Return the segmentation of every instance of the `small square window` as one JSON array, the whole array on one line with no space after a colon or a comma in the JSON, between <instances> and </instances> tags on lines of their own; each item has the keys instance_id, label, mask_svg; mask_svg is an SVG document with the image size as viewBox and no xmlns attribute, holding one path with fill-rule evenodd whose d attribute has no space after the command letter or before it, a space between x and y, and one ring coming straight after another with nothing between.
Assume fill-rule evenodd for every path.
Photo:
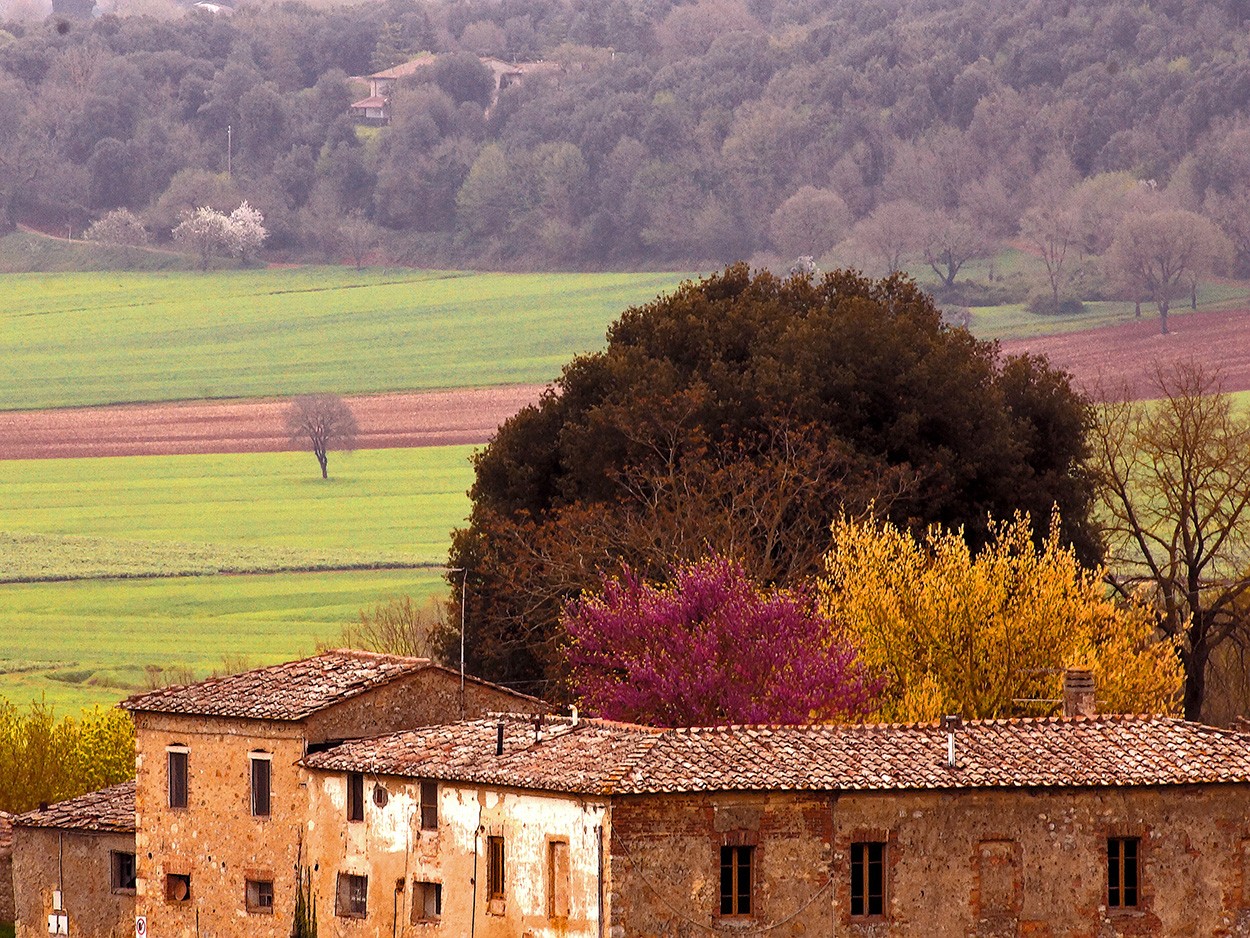
<instances>
[{"instance_id":1,"label":"small square window","mask_svg":"<svg viewBox=\"0 0 1250 938\"><path fill-rule=\"evenodd\" d=\"M885 844L881 842L862 842L851 844L851 889L850 912L853 917L868 917L884 915L885 875Z\"/></svg>"},{"instance_id":2,"label":"small square window","mask_svg":"<svg viewBox=\"0 0 1250 938\"><path fill-rule=\"evenodd\" d=\"M368 881L367 876L339 873L337 878L336 899L336 915L340 917L363 918L367 915L367 889Z\"/></svg>"},{"instance_id":3,"label":"small square window","mask_svg":"<svg viewBox=\"0 0 1250 938\"><path fill-rule=\"evenodd\" d=\"M421 826L423 830L436 830L438 826L438 784L434 781L422 781L420 791Z\"/></svg>"},{"instance_id":4,"label":"small square window","mask_svg":"<svg viewBox=\"0 0 1250 938\"><path fill-rule=\"evenodd\" d=\"M747 916L752 914L752 887L754 852L754 846L722 846L720 850L721 871L720 912L721 916Z\"/></svg>"},{"instance_id":5,"label":"small square window","mask_svg":"<svg viewBox=\"0 0 1250 938\"><path fill-rule=\"evenodd\" d=\"M347 818L349 822L364 821L364 778L362 773L347 773Z\"/></svg>"},{"instance_id":6,"label":"small square window","mask_svg":"<svg viewBox=\"0 0 1250 938\"><path fill-rule=\"evenodd\" d=\"M411 920L413 924L436 921L441 918L442 888L441 883L414 880L411 913Z\"/></svg>"},{"instance_id":7,"label":"small square window","mask_svg":"<svg viewBox=\"0 0 1250 938\"><path fill-rule=\"evenodd\" d=\"M136 884L136 866L134 853L118 851L113 851L110 856L111 878L111 890L115 893L131 894L135 892Z\"/></svg>"},{"instance_id":8,"label":"small square window","mask_svg":"<svg viewBox=\"0 0 1250 938\"><path fill-rule=\"evenodd\" d=\"M1108 838L1108 907L1113 909L1120 908L1136 908L1139 903L1140 863L1140 843L1138 838Z\"/></svg>"},{"instance_id":9,"label":"small square window","mask_svg":"<svg viewBox=\"0 0 1250 938\"><path fill-rule=\"evenodd\" d=\"M245 884L245 902L247 911L259 913L272 913L274 902L273 884L272 880L246 879Z\"/></svg>"},{"instance_id":10,"label":"small square window","mask_svg":"<svg viewBox=\"0 0 1250 938\"><path fill-rule=\"evenodd\" d=\"M171 874L166 874L165 883L165 898L171 902L185 902L191 899L191 879L189 874Z\"/></svg>"}]
</instances>

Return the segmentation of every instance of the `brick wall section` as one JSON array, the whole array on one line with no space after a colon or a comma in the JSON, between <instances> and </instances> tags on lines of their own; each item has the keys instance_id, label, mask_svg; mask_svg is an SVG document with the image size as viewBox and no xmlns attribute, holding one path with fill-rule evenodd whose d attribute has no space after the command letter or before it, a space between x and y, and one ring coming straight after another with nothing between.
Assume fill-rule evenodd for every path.
<instances>
[{"instance_id":1,"label":"brick wall section","mask_svg":"<svg viewBox=\"0 0 1250 938\"><path fill-rule=\"evenodd\" d=\"M63 904L69 918L69 933L80 938L123 938L134 934L135 898L133 894L112 892L111 851L133 852L134 842L130 834L70 831L47 828L17 827L14 832L14 876L23 886L18 895L17 938L36 938L47 935L47 917L52 909L52 894L58 883L58 859L62 868Z\"/></svg>"},{"instance_id":2,"label":"brick wall section","mask_svg":"<svg viewBox=\"0 0 1250 938\"><path fill-rule=\"evenodd\" d=\"M994 938L1105 938L1140 935L1209 938L1250 935L1250 892L1245 875L1250 859L1249 789L1244 784L1113 789L850 793L824 798L810 794L772 794L754 797L726 794L614 797L612 811L610 936L640 938L701 934L717 922L720 846L735 836L757 844L754 921L776 935L820 935ZM853 920L850 915L850 847L857 840L887 841L887 915L877 920ZM1106 840L1117 835L1142 838L1141 904L1134 912L1106 910Z\"/></svg>"}]
</instances>

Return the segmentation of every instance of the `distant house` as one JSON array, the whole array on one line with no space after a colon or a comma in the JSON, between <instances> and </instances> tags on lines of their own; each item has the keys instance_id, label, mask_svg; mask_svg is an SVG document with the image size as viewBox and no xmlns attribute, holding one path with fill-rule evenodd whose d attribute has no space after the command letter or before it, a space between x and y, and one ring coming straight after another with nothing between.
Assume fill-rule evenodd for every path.
<instances>
[{"instance_id":1,"label":"distant house","mask_svg":"<svg viewBox=\"0 0 1250 938\"><path fill-rule=\"evenodd\" d=\"M352 104L350 110L360 122L377 125L388 125L391 118L390 103L399 80L414 75L436 62L435 55L424 53L409 61L366 77L370 87L370 95ZM496 58L483 56L479 59L492 73L494 81L491 105L493 105L502 91L531 77L542 75L553 76L560 74L564 70L558 63L541 61L508 63Z\"/></svg>"},{"instance_id":2,"label":"distant house","mask_svg":"<svg viewBox=\"0 0 1250 938\"><path fill-rule=\"evenodd\" d=\"M90 938L109 938L134 932L136 885L135 829L135 785L133 781L40 808L14 818L13 866L16 889L17 936L26 938L47 934L66 934Z\"/></svg>"}]
</instances>

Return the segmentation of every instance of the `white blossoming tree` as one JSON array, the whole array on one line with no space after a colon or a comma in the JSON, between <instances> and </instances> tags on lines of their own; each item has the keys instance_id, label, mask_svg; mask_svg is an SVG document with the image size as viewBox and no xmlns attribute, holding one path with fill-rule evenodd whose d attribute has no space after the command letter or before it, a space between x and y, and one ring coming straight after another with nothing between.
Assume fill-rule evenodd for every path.
<instances>
[{"instance_id":1,"label":"white blossoming tree","mask_svg":"<svg viewBox=\"0 0 1250 938\"><path fill-rule=\"evenodd\" d=\"M201 269L206 271L212 257L216 255L235 255L246 261L250 253L258 249L268 235L263 225L263 215L245 201L228 216L209 207L201 206L183 216L181 223L172 230L173 240L198 254Z\"/></svg>"},{"instance_id":2,"label":"white blossoming tree","mask_svg":"<svg viewBox=\"0 0 1250 938\"><path fill-rule=\"evenodd\" d=\"M231 247L232 252L238 255L243 261L247 260L250 254L259 249L267 237L267 231L263 225L263 214L244 200L229 216Z\"/></svg>"}]
</instances>

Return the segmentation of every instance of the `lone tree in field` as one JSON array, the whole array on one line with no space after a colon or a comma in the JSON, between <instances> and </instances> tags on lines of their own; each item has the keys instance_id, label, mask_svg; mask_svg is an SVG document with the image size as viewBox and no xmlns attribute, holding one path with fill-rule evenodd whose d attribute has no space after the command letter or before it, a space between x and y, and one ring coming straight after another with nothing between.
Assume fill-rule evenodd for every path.
<instances>
[{"instance_id":1,"label":"lone tree in field","mask_svg":"<svg viewBox=\"0 0 1250 938\"><path fill-rule=\"evenodd\" d=\"M353 412L341 397L332 394L298 395L289 406L286 418L287 429L292 442L299 445L310 444L320 466L323 479L328 478L327 465L327 453L331 448L350 452L354 447L358 428Z\"/></svg>"}]
</instances>

